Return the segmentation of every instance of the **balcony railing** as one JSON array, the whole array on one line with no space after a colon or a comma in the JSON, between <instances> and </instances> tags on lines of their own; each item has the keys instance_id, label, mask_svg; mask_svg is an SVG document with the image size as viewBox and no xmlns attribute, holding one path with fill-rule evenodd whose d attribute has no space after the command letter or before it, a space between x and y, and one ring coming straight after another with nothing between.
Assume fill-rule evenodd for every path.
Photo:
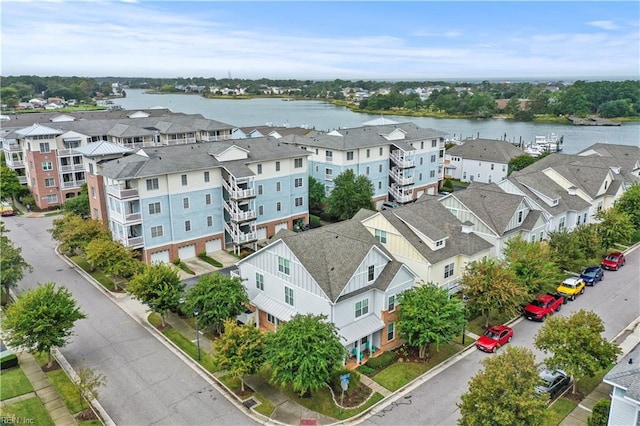
<instances>
[{"instance_id":1,"label":"balcony railing","mask_svg":"<svg viewBox=\"0 0 640 426\"><path fill-rule=\"evenodd\" d=\"M325 159L326 162L333 162L333 157L331 156L326 156Z\"/></svg>"},{"instance_id":2,"label":"balcony railing","mask_svg":"<svg viewBox=\"0 0 640 426\"><path fill-rule=\"evenodd\" d=\"M389 157L395 165L401 168L410 168L415 166L414 160L407 158L402 151L397 150L391 152Z\"/></svg>"},{"instance_id":3,"label":"balcony railing","mask_svg":"<svg viewBox=\"0 0 640 426\"><path fill-rule=\"evenodd\" d=\"M109 214L110 218L114 219L120 223L129 225L133 223L141 221L141 213L139 212L124 213L111 210L110 209Z\"/></svg>"},{"instance_id":4,"label":"balcony railing","mask_svg":"<svg viewBox=\"0 0 640 426\"><path fill-rule=\"evenodd\" d=\"M399 185L410 185L414 183L414 180L413 176L405 176L405 174L399 169L395 167L389 170L389 176Z\"/></svg>"},{"instance_id":5,"label":"balcony railing","mask_svg":"<svg viewBox=\"0 0 640 426\"><path fill-rule=\"evenodd\" d=\"M63 189L64 188L72 188L79 187L86 183L86 180L76 180L74 181L70 181L62 182Z\"/></svg>"},{"instance_id":6,"label":"balcony railing","mask_svg":"<svg viewBox=\"0 0 640 426\"><path fill-rule=\"evenodd\" d=\"M9 158L7 158L6 161L6 165L11 168L24 168L25 166L25 162L22 160L12 160Z\"/></svg>"},{"instance_id":7,"label":"balcony railing","mask_svg":"<svg viewBox=\"0 0 640 426\"><path fill-rule=\"evenodd\" d=\"M242 189L233 184L230 183L225 180L222 180L223 186L229 194L231 199L236 200L251 198L255 198L255 189L251 188Z\"/></svg>"},{"instance_id":8,"label":"balcony railing","mask_svg":"<svg viewBox=\"0 0 640 426\"><path fill-rule=\"evenodd\" d=\"M141 236L137 237L131 237L127 238L122 241L123 245L127 247L134 247L143 246L144 244L144 238Z\"/></svg>"},{"instance_id":9,"label":"balcony railing","mask_svg":"<svg viewBox=\"0 0 640 426\"><path fill-rule=\"evenodd\" d=\"M407 190L402 188L395 185L393 185L388 188L389 194L393 197L396 202L401 203L407 203L413 200L413 190L411 189Z\"/></svg>"},{"instance_id":10,"label":"balcony railing","mask_svg":"<svg viewBox=\"0 0 640 426\"><path fill-rule=\"evenodd\" d=\"M77 155L73 148L65 148L61 149L58 149L57 152L58 156Z\"/></svg>"},{"instance_id":11,"label":"balcony railing","mask_svg":"<svg viewBox=\"0 0 640 426\"><path fill-rule=\"evenodd\" d=\"M84 171L84 165L82 164L74 164L72 165L61 165L60 167L60 171L63 172L82 171Z\"/></svg>"},{"instance_id":12,"label":"balcony railing","mask_svg":"<svg viewBox=\"0 0 640 426\"><path fill-rule=\"evenodd\" d=\"M234 244L238 245L245 244L250 242L257 241L257 232L255 231L245 233L236 228L236 229L233 228L226 223L225 223L224 227L231 237Z\"/></svg>"},{"instance_id":13,"label":"balcony railing","mask_svg":"<svg viewBox=\"0 0 640 426\"><path fill-rule=\"evenodd\" d=\"M221 141L226 140L231 138L231 135L202 135L201 138L202 141L205 142Z\"/></svg>"},{"instance_id":14,"label":"balcony railing","mask_svg":"<svg viewBox=\"0 0 640 426\"><path fill-rule=\"evenodd\" d=\"M257 218L255 210L248 210L244 211L232 205L225 201L224 206L226 210L229 214L233 222L243 222L253 220Z\"/></svg>"},{"instance_id":15,"label":"balcony railing","mask_svg":"<svg viewBox=\"0 0 640 426\"><path fill-rule=\"evenodd\" d=\"M27 184L27 177L25 176L18 176L18 180L20 184Z\"/></svg>"},{"instance_id":16,"label":"balcony railing","mask_svg":"<svg viewBox=\"0 0 640 426\"><path fill-rule=\"evenodd\" d=\"M4 151L13 152L21 152L22 150L22 146L18 144L3 144L3 147Z\"/></svg>"},{"instance_id":17,"label":"balcony railing","mask_svg":"<svg viewBox=\"0 0 640 426\"><path fill-rule=\"evenodd\" d=\"M331 174L325 174L325 180L332 181L333 181L333 175Z\"/></svg>"},{"instance_id":18,"label":"balcony railing","mask_svg":"<svg viewBox=\"0 0 640 426\"><path fill-rule=\"evenodd\" d=\"M176 145L189 144L196 143L196 138L194 137L189 137L191 138L171 139L167 139L161 142L165 145Z\"/></svg>"},{"instance_id":19,"label":"balcony railing","mask_svg":"<svg viewBox=\"0 0 640 426\"><path fill-rule=\"evenodd\" d=\"M128 189L122 188L118 185L111 185L107 187L107 193L119 199L139 198L139 194L137 189L129 188Z\"/></svg>"},{"instance_id":20,"label":"balcony railing","mask_svg":"<svg viewBox=\"0 0 640 426\"><path fill-rule=\"evenodd\" d=\"M460 291L460 282L462 277L456 277L458 278L444 282L441 287L446 289L448 290L450 294L454 294Z\"/></svg>"}]
</instances>

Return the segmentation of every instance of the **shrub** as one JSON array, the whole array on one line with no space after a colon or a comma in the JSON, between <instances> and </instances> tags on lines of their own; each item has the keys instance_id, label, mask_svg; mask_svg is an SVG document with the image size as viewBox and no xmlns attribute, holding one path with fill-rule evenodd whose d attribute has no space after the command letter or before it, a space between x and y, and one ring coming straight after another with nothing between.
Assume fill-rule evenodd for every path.
<instances>
[{"instance_id":1,"label":"shrub","mask_svg":"<svg viewBox=\"0 0 640 426\"><path fill-rule=\"evenodd\" d=\"M173 258L172 262L174 265L179 266L181 262L181 259L178 257L174 259Z\"/></svg>"},{"instance_id":2,"label":"shrub","mask_svg":"<svg viewBox=\"0 0 640 426\"><path fill-rule=\"evenodd\" d=\"M0 370L2 370L12 368L17 366L18 364L18 359L16 355L14 354L9 354L1 359L0 362Z\"/></svg>"},{"instance_id":3,"label":"shrub","mask_svg":"<svg viewBox=\"0 0 640 426\"><path fill-rule=\"evenodd\" d=\"M309 218L309 224L311 228L316 228L321 226L319 217L314 215L310 215Z\"/></svg>"},{"instance_id":4,"label":"shrub","mask_svg":"<svg viewBox=\"0 0 640 426\"><path fill-rule=\"evenodd\" d=\"M442 191L451 192L455 191L454 190L454 187L452 182L450 179L446 179L443 181L442 190Z\"/></svg>"},{"instance_id":5,"label":"shrub","mask_svg":"<svg viewBox=\"0 0 640 426\"><path fill-rule=\"evenodd\" d=\"M592 414L588 417L587 422L588 426L605 426L608 424L608 420L611 401L607 398L602 398L595 403L592 410Z\"/></svg>"},{"instance_id":6,"label":"shrub","mask_svg":"<svg viewBox=\"0 0 640 426\"><path fill-rule=\"evenodd\" d=\"M393 351L389 351L384 353L377 357L369 359L367 363L368 366L374 369L382 369L387 367L392 364L395 360L396 355Z\"/></svg>"},{"instance_id":7,"label":"shrub","mask_svg":"<svg viewBox=\"0 0 640 426\"><path fill-rule=\"evenodd\" d=\"M376 370L375 369L370 367L369 365L365 364L366 365L361 365L356 368L356 370L360 373L368 376L373 374Z\"/></svg>"}]
</instances>

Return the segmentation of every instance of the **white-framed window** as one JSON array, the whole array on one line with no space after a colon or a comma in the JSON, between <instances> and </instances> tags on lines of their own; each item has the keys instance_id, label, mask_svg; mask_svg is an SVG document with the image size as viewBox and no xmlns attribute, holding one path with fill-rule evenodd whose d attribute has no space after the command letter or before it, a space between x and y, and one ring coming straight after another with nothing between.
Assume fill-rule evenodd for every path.
<instances>
[{"instance_id":1,"label":"white-framed window","mask_svg":"<svg viewBox=\"0 0 640 426\"><path fill-rule=\"evenodd\" d=\"M276 172L280 171L281 167L280 161L276 161L275 164L275 170Z\"/></svg>"},{"instance_id":2,"label":"white-framed window","mask_svg":"<svg viewBox=\"0 0 640 426\"><path fill-rule=\"evenodd\" d=\"M207 227L212 227L213 225L213 217L211 216L207 216L206 221L207 219Z\"/></svg>"},{"instance_id":3,"label":"white-framed window","mask_svg":"<svg viewBox=\"0 0 640 426\"><path fill-rule=\"evenodd\" d=\"M152 202L154 203L150 203L148 207L150 216L151 215L156 214L160 214L161 212L161 203L159 202Z\"/></svg>"},{"instance_id":4,"label":"white-framed window","mask_svg":"<svg viewBox=\"0 0 640 426\"><path fill-rule=\"evenodd\" d=\"M561 217L559 223L558 230L561 231L565 228L565 217Z\"/></svg>"},{"instance_id":5,"label":"white-framed window","mask_svg":"<svg viewBox=\"0 0 640 426\"><path fill-rule=\"evenodd\" d=\"M91 189L91 194L92 198L96 199L96 188L92 186Z\"/></svg>"},{"instance_id":6,"label":"white-framed window","mask_svg":"<svg viewBox=\"0 0 640 426\"><path fill-rule=\"evenodd\" d=\"M154 178L150 179L147 179L146 182L146 186L148 191L154 190L158 190L159 188L159 183L158 178Z\"/></svg>"},{"instance_id":7,"label":"white-framed window","mask_svg":"<svg viewBox=\"0 0 640 426\"><path fill-rule=\"evenodd\" d=\"M373 265L369 265L367 269L367 277L368 281L373 281L375 277L375 266Z\"/></svg>"},{"instance_id":8,"label":"white-framed window","mask_svg":"<svg viewBox=\"0 0 640 426\"><path fill-rule=\"evenodd\" d=\"M435 140L432 140L432 148L436 148L437 146L437 140L433 139Z\"/></svg>"},{"instance_id":9,"label":"white-framed window","mask_svg":"<svg viewBox=\"0 0 640 426\"><path fill-rule=\"evenodd\" d=\"M370 149L366 149L366 157L369 158L370 158Z\"/></svg>"},{"instance_id":10,"label":"white-framed window","mask_svg":"<svg viewBox=\"0 0 640 426\"><path fill-rule=\"evenodd\" d=\"M424 149L424 141L421 141L420 149Z\"/></svg>"},{"instance_id":11,"label":"white-framed window","mask_svg":"<svg viewBox=\"0 0 640 426\"><path fill-rule=\"evenodd\" d=\"M303 197L299 197L295 198L295 207L301 207L303 204Z\"/></svg>"},{"instance_id":12,"label":"white-framed window","mask_svg":"<svg viewBox=\"0 0 640 426\"><path fill-rule=\"evenodd\" d=\"M264 291L264 275L256 272L256 286L259 290Z\"/></svg>"},{"instance_id":13,"label":"white-framed window","mask_svg":"<svg viewBox=\"0 0 640 426\"><path fill-rule=\"evenodd\" d=\"M383 147L379 147L379 156L383 156Z\"/></svg>"},{"instance_id":14,"label":"white-framed window","mask_svg":"<svg viewBox=\"0 0 640 426\"><path fill-rule=\"evenodd\" d=\"M520 210L518 213L518 223L521 223L523 221L524 215L524 211Z\"/></svg>"},{"instance_id":15,"label":"white-framed window","mask_svg":"<svg viewBox=\"0 0 640 426\"><path fill-rule=\"evenodd\" d=\"M379 166L379 173L381 173L383 169L383 167L381 163Z\"/></svg>"},{"instance_id":16,"label":"white-framed window","mask_svg":"<svg viewBox=\"0 0 640 426\"><path fill-rule=\"evenodd\" d=\"M303 159L301 158L295 158L294 161L294 168L302 168L303 166Z\"/></svg>"},{"instance_id":17,"label":"white-framed window","mask_svg":"<svg viewBox=\"0 0 640 426\"><path fill-rule=\"evenodd\" d=\"M258 195L263 195L263 185L261 184L259 184L257 188L258 190Z\"/></svg>"},{"instance_id":18,"label":"white-framed window","mask_svg":"<svg viewBox=\"0 0 640 426\"><path fill-rule=\"evenodd\" d=\"M433 178L435 177L435 170L431 170L430 173L430 177Z\"/></svg>"},{"instance_id":19,"label":"white-framed window","mask_svg":"<svg viewBox=\"0 0 640 426\"><path fill-rule=\"evenodd\" d=\"M52 162L48 161L44 161L46 162L42 162L42 170L44 171L48 171L52 170Z\"/></svg>"},{"instance_id":20,"label":"white-framed window","mask_svg":"<svg viewBox=\"0 0 640 426\"><path fill-rule=\"evenodd\" d=\"M50 148L50 144L47 142L43 143L39 143L40 152L43 153L47 153L51 152Z\"/></svg>"},{"instance_id":21,"label":"white-framed window","mask_svg":"<svg viewBox=\"0 0 640 426\"><path fill-rule=\"evenodd\" d=\"M276 211L279 212L282 210L282 204L279 200L276 204Z\"/></svg>"},{"instance_id":22,"label":"white-framed window","mask_svg":"<svg viewBox=\"0 0 640 426\"><path fill-rule=\"evenodd\" d=\"M494 170L494 163L491 163L490 168L492 170Z\"/></svg>"},{"instance_id":23,"label":"white-framed window","mask_svg":"<svg viewBox=\"0 0 640 426\"><path fill-rule=\"evenodd\" d=\"M366 168L366 173L364 174L369 175L370 173L370 168L368 165Z\"/></svg>"},{"instance_id":24,"label":"white-framed window","mask_svg":"<svg viewBox=\"0 0 640 426\"><path fill-rule=\"evenodd\" d=\"M375 229L375 237L380 243L385 244L387 243L387 232L383 230L377 229Z\"/></svg>"},{"instance_id":25,"label":"white-framed window","mask_svg":"<svg viewBox=\"0 0 640 426\"><path fill-rule=\"evenodd\" d=\"M440 240L436 241L436 247L440 247L444 245L444 240Z\"/></svg>"},{"instance_id":26,"label":"white-framed window","mask_svg":"<svg viewBox=\"0 0 640 426\"><path fill-rule=\"evenodd\" d=\"M387 325L387 342L391 341L395 339L395 324L396 323L392 322Z\"/></svg>"},{"instance_id":27,"label":"white-framed window","mask_svg":"<svg viewBox=\"0 0 640 426\"><path fill-rule=\"evenodd\" d=\"M55 194L52 194L48 195L42 196L42 200L50 204L57 203L58 201L58 196Z\"/></svg>"},{"instance_id":28,"label":"white-framed window","mask_svg":"<svg viewBox=\"0 0 640 426\"><path fill-rule=\"evenodd\" d=\"M396 304L396 296L394 295L392 295L388 297L388 310L389 312L393 312L395 310Z\"/></svg>"},{"instance_id":29,"label":"white-framed window","mask_svg":"<svg viewBox=\"0 0 640 426\"><path fill-rule=\"evenodd\" d=\"M258 206L258 215L262 216L263 214L264 216L264 207L265 206L262 205Z\"/></svg>"},{"instance_id":30,"label":"white-framed window","mask_svg":"<svg viewBox=\"0 0 640 426\"><path fill-rule=\"evenodd\" d=\"M258 164L257 167L257 174L262 174L262 164Z\"/></svg>"},{"instance_id":31,"label":"white-framed window","mask_svg":"<svg viewBox=\"0 0 640 426\"><path fill-rule=\"evenodd\" d=\"M382 183L380 180L378 183L378 189L382 189Z\"/></svg>"},{"instance_id":32,"label":"white-framed window","mask_svg":"<svg viewBox=\"0 0 640 426\"><path fill-rule=\"evenodd\" d=\"M430 160L431 163L435 163L436 161L436 155L431 155Z\"/></svg>"},{"instance_id":33,"label":"white-framed window","mask_svg":"<svg viewBox=\"0 0 640 426\"><path fill-rule=\"evenodd\" d=\"M186 174L182 174L181 177L181 182L182 186L187 186L188 184L187 176Z\"/></svg>"},{"instance_id":34,"label":"white-framed window","mask_svg":"<svg viewBox=\"0 0 640 426\"><path fill-rule=\"evenodd\" d=\"M536 240L536 236L537 235L533 234L531 236L531 241L533 244Z\"/></svg>"},{"instance_id":35,"label":"white-framed window","mask_svg":"<svg viewBox=\"0 0 640 426\"><path fill-rule=\"evenodd\" d=\"M444 272L444 277L445 279L450 277L454 275L455 267L454 268L454 263L452 263L448 265L445 265Z\"/></svg>"},{"instance_id":36,"label":"white-framed window","mask_svg":"<svg viewBox=\"0 0 640 426\"><path fill-rule=\"evenodd\" d=\"M187 197L183 198L183 208L185 209L189 209L190 205L189 199L190 198Z\"/></svg>"},{"instance_id":37,"label":"white-framed window","mask_svg":"<svg viewBox=\"0 0 640 426\"><path fill-rule=\"evenodd\" d=\"M506 165L502 165L502 172L506 172Z\"/></svg>"},{"instance_id":38,"label":"white-framed window","mask_svg":"<svg viewBox=\"0 0 640 426\"><path fill-rule=\"evenodd\" d=\"M542 241L544 236L544 231L541 231L539 235L539 240Z\"/></svg>"},{"instance_id":39,"label":"white-framed window","mask_svg":"<svg viewBox=\"0 0 640 426\"><path fill-rule=\"evenodd\" d=\"M355 303L355 318L358 318L368 313L368 299L364 299Z\"/></svg>"},{"instance_id":40,"label":"white-framed window","mask_svg":"<svg viewBox=\"0 0 640 426\"><path fill-rule=\"evenodd\" d=\"M204 174L204 182L206 183L210 182L210 173L209 171L205 171Z\"/></svg>"},{"instance_id":41,"label":"white-framed window","mask_svg":"<svg viewBox=\"0 0 640 426\"><path fill-rule=\"evenodd\" d=\"M303 179L301 178L295 178L294 182L294 186L295 188L299 188L303 186Z\"/></svg>"},{"instance_id":42,"label":"white-framed window","mask_svg":"<svg viewBox=\"0 0 640 426\"><path fill-rule=\"evenodd\" d=\"M280 192L281 190L281 182L277 181L279 182L276 182L276 192Z\"/></svg>"},{"instance_id":43,"label":"white-framed window","mask_svg":"<svg viewBox=\"0 0 640 426\"><path fill-rule=\"evenodd\" d=\"M269 313L267 313L267 321L272 324L277 325L275 326L279 325L279 319L273 315Z\"/></svg>"},{"instance_id":44,"label":"white-framed window","mask_svg":"<svg viewBox=\"0 0 640 426\"><path fill-rule=\"evenodd\" d=\"M157 225L159 226L152 226L150 230L152 238L161 237L163 236L163 226L161 225Z\"/></svg>"},{"instance_id":45,"label":"white-framed window","mask_svg":"<svg viewBox=\"0 0 640 426\"><path fill-rule=\"evenodd\" d=\"M55 179L53 178L46 178L44 182L45 183L45 187L51 187L55 186Z\"/></svg>"},{"instance_id":46,"label":"white-framed window","mask_svg":"<svg viewBox=\"0 0 640 426\"><path fill-rule=\"evenodd\" d=\"M185 231L187 232L191 231L191 222L192 221L188 220L184 222L185 227Z\"/></svg>"},{"instance_id":47,"label":"white-framed window","mask_svg":"<svg viewBox=\"0 0 640 426\"><path fill-rule=\"evenodd\" d=\"M205 203L206 205L210 205L212 203L212 199L211 194L205 194Z\"/></svg>"},{"instance_id":48,"label":"white-framed window","mask_svg":"<svg viewBox=\"0 0 640 426\"><path fill-rule=\"evenodd\" d=\"M348 151L347 154L347 161L350 161L354 159L354 152L352 151Z\"/></svg>"},{"instance_id":49,"label":"white-framed window","mask_svg":"<svg viewBox=\"0 0 640 426\"><path fill-rule=\"evenodd\" d=\"M284 287L285 293L285 303L290 304L288 305L294 306L294 299L293 288L291 288L286 286Z\"/></svg>"},{"instance_id":50,"label":"white-framed window","mask_svg":"<svg viewBox=\"0 0 640 426\"><path fill-rule=\"evenodd\" d=\"M328 161L332 161L333 159L333 152L328 150L325 151L326 159Z\"/></svg>"},{"instance_id":51,"label":"white-framed window","mask_svg":"<svg viewBox=\"0 0 640 426\"><path fill-rule=\"evenodd\" d=\"M290 273L290 260L279 256L278 259L278 268L279 272L289 275Z\"/></svg>"}]
</instances>

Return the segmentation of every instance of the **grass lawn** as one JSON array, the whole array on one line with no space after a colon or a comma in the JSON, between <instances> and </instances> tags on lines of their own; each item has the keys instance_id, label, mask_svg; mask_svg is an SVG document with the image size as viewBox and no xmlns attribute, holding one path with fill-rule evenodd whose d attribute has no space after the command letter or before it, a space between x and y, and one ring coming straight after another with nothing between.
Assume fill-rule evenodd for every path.
<instances>
[{"instance_id":1,"label":"grass lawn","mask_svg":"<svg viewBox=\"0 0 640 426\"><path fill-rule=\"evenodd\" d=\"M55 424L49 415L43 404L38 397L34 397L25 400L4 406L0 408L0 414L2 418L15 420L15 424L28 424L40 426L55 426Z\"/></svg>"},{"instance_id":2,"label":"grass lawn","mask_svg":"<svg viewBox=\"0 0 640 426\"><path fill-rule=\"evenodd\" d=\"M252 397L260 401L260 404L254 408L254 412L255 411L269 418L273 413L275 409L275 406L262 395L258 394L254 394Z\"/></svg>"},{"instance_id":3,"label":"grass lawn","mask_svg":"<svg viewBox=\"0 0 640 426\"><path fill-rule=\"evenodd\" d=\"M46 374L49 379L71 413L76 414L88 406L80 396L74 384L63 369L59 369L46 373Z\"/></svg>"},{"instance_id":4,"label":"grass lawn","mask_svg":"<svg viewBox=\"0 0 640 426\"><path fill-rule=\"evenodd\" d=\"M399 389L442 362L459 352L459 348L449 344L445 344L440 347L438 352L435 352L435 348L431 347L431 357L425 363L403 362L396 362L383 370L374 376L373 380L387 389L394 391Z\"/></svg>"},{"instance_id":5,"label":"grass lawn","mask_svg":"<svg viewBox=\"0 0 640 426\"><path fill-rule=\"evenodd\" d=\"M484 316L480 316L470 320L467 324L466 329L478 335L482 335L487 330L484 328L485 320ZM504 314L499 314L492 312L489 317L489 326L500 324L504 324L508 322L514 318Z\"/></svg>"},{"instance_id":6,"label":"grass lawn","mask_svg":"<svg viewBox=\"0 0 640 426\"><path fill-rule=\"evenodd\" d=\"M0 375L2 386L0 386L0 400L6 400L33 391L33 387L20 367L18 367L7 371L3 371Z\"/></svg>"},{"instance_id":7,"label":"grass lawn","mask_svg":"<svg viewBox=\"0 0 640 426\"><path fill-rule=\"evenodd\" d=\"M577 403L568 399L564 398L558 398L548 409L548 416L545 425L558 425L577 405Z\"/></svg>"},{"instance_id":8,"label":"grass lawn","mask_svg":"<svg viewBox=\"0 0 640 426\"><path fill-rule=\"evenodd\" d=\"M111 291L116 290L115 285L112 279L101 271L97 270L91 271L93 269L85 259L81 256L71 256L70 259L77 265L99 282L102 286Z\"/></svg>"}]
</instances>

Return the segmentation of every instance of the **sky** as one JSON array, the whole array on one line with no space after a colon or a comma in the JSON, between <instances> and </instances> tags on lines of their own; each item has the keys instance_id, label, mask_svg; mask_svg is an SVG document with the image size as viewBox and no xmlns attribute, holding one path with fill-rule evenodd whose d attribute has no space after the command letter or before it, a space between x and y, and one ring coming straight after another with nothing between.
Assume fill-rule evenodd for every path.
<instances>
[{"instance_id":1,"label":"sky","mask_svg":"<svg viewBox=\"0 0 640 426\"><path fill-rule=\"evenodd\" d=\"M527 79L537 78L578 79L640 79L640 2L634 1L499 1L495 2L378 1L374 2L312 1L194 1L22 1L0 0L1 75L79 76L84 77L203 77L208 78L348 80Z\"/></svg>"}]
</instances>

